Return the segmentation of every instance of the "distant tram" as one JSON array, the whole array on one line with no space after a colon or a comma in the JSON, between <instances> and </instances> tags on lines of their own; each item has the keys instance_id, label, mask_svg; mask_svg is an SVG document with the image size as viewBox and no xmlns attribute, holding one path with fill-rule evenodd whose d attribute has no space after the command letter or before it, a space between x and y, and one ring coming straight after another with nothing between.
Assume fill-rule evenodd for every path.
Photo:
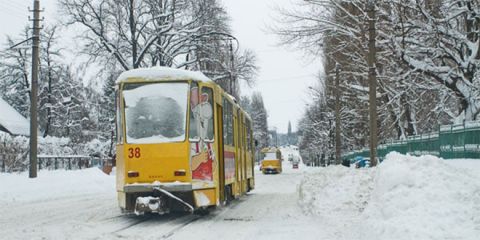
<instances>
[{"instance_id":1,"label":"distant tram","mask_svg":"<svg viewBox=\"0 0 480 240\"><path fill-rule=\"evenodd\" d=\"M281 152L278 148L274 147L270 148L265 148L260 151L264 154L264 158L261 162L261 170L264 174L273 173L277 174L282 172L282 157Z\"/></svg>"},{"instance_id":2,"label":"distant tram","mask_svg":"<svg viewBox=\"0 0 480 240\"><path fill-rule=\"evenodd\" d=\"M117 143L116 154L117 158L116 187L119 205L123 212L141 214L150 212L164 214L172 210L193 211L223 204L246 193L254 188L254 150L252 132L252 122L248 114L239 107L234 98L229 95L218 85L200 73L183 70L160 67L130 70L121 74L116 83L116 109Z\"/></svg>"}]
</instances>

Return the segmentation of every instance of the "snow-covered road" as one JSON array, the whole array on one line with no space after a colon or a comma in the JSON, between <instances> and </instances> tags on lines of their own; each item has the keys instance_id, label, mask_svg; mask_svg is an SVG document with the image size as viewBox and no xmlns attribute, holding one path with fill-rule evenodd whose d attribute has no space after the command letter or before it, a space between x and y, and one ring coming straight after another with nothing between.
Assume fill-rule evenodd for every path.
<instances>
[{"instance_id":1,"label":"snow-covered road","mask_svg":"<svg viewBox=\"0 0 480 240\"><path fill-rule=\"evenodd\" d=\"M206 217L196 221L174 235L171 239L320 239L319 236L325 236L326 232L319 224L315 217L305 215L297 204L298 200L297 187L303 175L300 171L288 169L281 174L275 175L264 175L257 173L256 177L257 183L257 189L251 193L237 201L227 208L221 209Z\"/></svg>"},{"instance_id":2,"label":"snow-covered road","mask_svg":"<svg viewBox=\"0 0 480 240\"><path fill-rule=\"evenodd\" d=\"M225 207L220 207L203 216L186 214L154 215L143 217L121 215L117 205L114 176L105 175L96 168L73 171L40 171L38 179L29 179L27 173L17 174L0 174L0 239L281 239L307 239L356 240L411 239L434 240L442 239L475 240L480 233L480 160L442 160L432 156L415 157L389 153L385 161L376 168L366 169L345 168L341 166L332 166L325 168L307 168L301 164L301 169L295 170L286 162L283 174L267 175L256 172L256 189Z\"/></svg>"},{"instance_id":3,"label":"snow-covered road","mask_svg":"<svg viewBox=\"0 0 480 240\"><path fill-rule=\"evenodd\" d=\"M228 206L216 209L206 216L171 214L173 215L140 217L132 216L122 216L118 210L114 188L114 178L110 176L93 176L97 174L97 169L78 171L73 175L69 172L41 172L37 181L54 181L50 189L46 188L46 184L31 182L39 185L38 194L27 199L28 194L15 187L17 182L19 188L31 189L24 175L10 176L0 175L0 179L6 187L0 195L4 197L0 202L0 239L188 239L290 239L294 238L307 239L315 239L328 233L321 227L313 216L306 216L297 204L297 186L304 173L300 170L287 169L284 173L276 175L266 175L256 172L256 181L257 189L237 200ZM83 182L72 180L78 174L91 176ZM69 193L62 193L60 188L68 182L71 186ZM87 185L95 185L93 191ZM69 179L62 180L62 176Z\"/></svg>"}]
</instances>

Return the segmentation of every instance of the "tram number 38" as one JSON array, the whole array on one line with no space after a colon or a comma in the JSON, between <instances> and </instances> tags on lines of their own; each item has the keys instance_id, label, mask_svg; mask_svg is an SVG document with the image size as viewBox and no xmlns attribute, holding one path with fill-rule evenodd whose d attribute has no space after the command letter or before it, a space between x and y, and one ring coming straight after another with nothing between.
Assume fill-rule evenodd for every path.
<instances>
[{"instance_id":1,"label":"tram number 38","mask_svg":"<svg viewBox=\"0 0 480 240\"><path fill-rule=\"evenodd\" d=\"M140 158L141 156L141 152L139 147L135 147L137 148L129 148L128 151L128 158Z\"/></svg>"}]
</instances>

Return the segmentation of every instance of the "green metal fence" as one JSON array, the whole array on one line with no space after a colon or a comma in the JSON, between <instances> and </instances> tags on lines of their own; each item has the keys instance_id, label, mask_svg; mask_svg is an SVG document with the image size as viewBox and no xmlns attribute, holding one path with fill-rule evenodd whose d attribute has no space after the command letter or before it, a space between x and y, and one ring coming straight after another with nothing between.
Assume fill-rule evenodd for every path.
<instances>
[{"instance_id":1,"label":"green metal fence","mask_svg":"<svg viewBox=\"0 0 480 240\"><path fill-rule=\"evenodd\" d=\"M417 155L433 155L441 157L445 159L465 158L476 159L480 159L480 121L475 121L473 122L466 122L462 124L446 125L441 126L438 132L434 133L412 136L404 140L398 140L379 145L377 148L377 154L381 161L390 152L395 151L404 154ZM368 158L370 153L369 149L364 149L343 154L344 159L352 160L359 156Z\"/></svg>"}]
</instances>

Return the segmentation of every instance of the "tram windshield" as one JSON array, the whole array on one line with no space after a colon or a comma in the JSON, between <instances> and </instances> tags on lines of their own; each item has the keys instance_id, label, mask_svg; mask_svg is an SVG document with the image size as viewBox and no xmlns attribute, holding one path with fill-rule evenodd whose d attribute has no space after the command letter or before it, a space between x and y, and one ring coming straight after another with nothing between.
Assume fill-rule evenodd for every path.
<instances>
[{"instance_id":1,"label":"tram windshield","mask_svg":"<svg viewBox=\"0 0 480 240\"><path fill-rule=\"evenodd\" d=\"M188 97L188 83L132 83L124 85L123 92L125 110L126 132L126 139L127 143L155 143L180 142L185 140L186 130L186 120Z\"/></svg>"}]
</instances>

